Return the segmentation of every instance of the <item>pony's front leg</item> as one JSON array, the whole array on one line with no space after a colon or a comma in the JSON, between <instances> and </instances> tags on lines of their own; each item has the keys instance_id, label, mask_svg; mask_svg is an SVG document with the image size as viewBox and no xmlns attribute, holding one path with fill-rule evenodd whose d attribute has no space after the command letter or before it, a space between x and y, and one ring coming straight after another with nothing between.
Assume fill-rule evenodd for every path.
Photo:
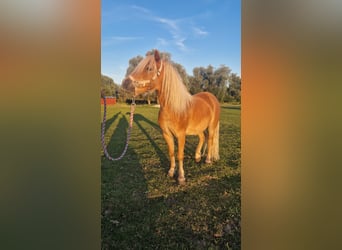
<instances>
[{"instance_id":1,"label":"pony's front leg","mask_svg":"<svg viewBox=\"0 0 342 250\"><path fill-rule=\"evenodd\" d=\"M174 175L175 167L176 163L175 165L174 147L174 140L172 134L169 132L163 132L163 136L168 146L169 155L170 161L170 168L168 172L168 175L171 177L175 176Z\"/></svg>"},{"instance_id":2,"label":"pony's front leg","mask_svg":"<svg viewBox=\"0 0 342 250\"><path fill-rule=\"evenodd\" d=\"M178 174L178 181L181 185L185 184L184 170L183 167L184 152L185 140L185 135L181 135L183 136L178 136L178 159L179 163Z\"/></svg>"}]
</instances>

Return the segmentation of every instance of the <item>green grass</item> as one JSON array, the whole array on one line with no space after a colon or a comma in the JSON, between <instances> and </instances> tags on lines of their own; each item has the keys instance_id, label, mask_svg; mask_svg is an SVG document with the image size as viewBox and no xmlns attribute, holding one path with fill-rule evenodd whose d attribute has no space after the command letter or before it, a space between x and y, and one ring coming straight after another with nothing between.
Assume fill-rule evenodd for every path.
<instances>
[{"instance_id":1,"label":"green grass","mask_svg":"<svg viewBox=\"0 0 342 250\"><path fill-rule=\"evenodd\" d=\"M123 159L112 163L102 155L102 209L101 213L102 249L240 249L241 245L240 228L241 196L240 165L240 106L225 105L221 107L220 130L220 160L210 165L204 164L204 159L199 163L194 162L194 153L198 139L194 136L188 136L185 149L184 166L186 181L186 186L177 185L177 180L166 177L169 165L167 147L157 122L159 108L148 106L136 106L132 133L127 152ZM114 157L119 157L125 145L130 106L122 104L107 107L106 139L109 153Z\"/></svg>"}]
</instances>

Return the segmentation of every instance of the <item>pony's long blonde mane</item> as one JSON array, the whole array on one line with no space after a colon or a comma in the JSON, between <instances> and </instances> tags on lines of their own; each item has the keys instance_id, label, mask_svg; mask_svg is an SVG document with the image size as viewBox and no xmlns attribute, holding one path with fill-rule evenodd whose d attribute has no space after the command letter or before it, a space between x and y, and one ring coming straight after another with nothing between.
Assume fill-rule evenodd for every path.
<instances>
[{"instance_id":1,"label":"pony's long blonde mane","mask_svg":"<svg viewBox=\"0 0 342 250\"><path fill-rule=\"evenodd\" d=\"M187 90L187 89L182 80L182 79L177 71L169 61L163 59L164 76L160 92L160 97L163 104L169 108L176 114L182 114L188 108L191 103L192 98L191 94Z\"/></svg>"}]
</instances>

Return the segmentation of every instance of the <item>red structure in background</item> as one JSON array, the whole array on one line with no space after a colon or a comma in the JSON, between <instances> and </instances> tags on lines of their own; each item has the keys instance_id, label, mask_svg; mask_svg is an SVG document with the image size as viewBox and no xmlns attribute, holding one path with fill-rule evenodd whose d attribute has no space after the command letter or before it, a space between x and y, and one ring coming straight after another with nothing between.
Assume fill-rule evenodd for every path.
<instances>
[{"instance_id":1,"label":"red structure in background","mask_svg":"<svg viewBox=\"0 0 342 250\"><path fill-rule=\"evenodd\" d=\"M107 96L106 99L106 105L112 105L116 104L116 98L112 96ZM104 103L104 99L102 97L101 99L101 105L105 104Z\"/></svg>"}]
</instances>

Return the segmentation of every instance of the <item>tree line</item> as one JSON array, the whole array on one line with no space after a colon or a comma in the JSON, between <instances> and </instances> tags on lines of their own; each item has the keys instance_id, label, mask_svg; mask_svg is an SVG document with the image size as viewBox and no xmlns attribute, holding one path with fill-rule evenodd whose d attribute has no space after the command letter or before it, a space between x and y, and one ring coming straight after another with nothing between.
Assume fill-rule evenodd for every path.
<instances>
[{"instance_id":1,"label":"tree line","mask_svg":"<svg viewBox=\"0 0 342 250\"><path fill-rule=\"evenodd\" d=\"M211 64L206 67L194 67L192 76L187 74L185 69L182 65L172 61L170 53L162 52L161 53L162 58L166 59L172 62L175 68L176 68L188 90L191 94L195 94L199 92L206 91L213 93L220 102L230 102L241 103L241 78L236 73L232 73L230 68L228 66L222 65L215 69ZM124 102L132 95L129 93L118 84L114 82L114 80L107 76L101 74L101 89L106 96L115 96L118 101ZM143 57L139 55L129 60L129 65L126 71L126 77L130 74L143 58ZM155 92L151 93L146 93L138 98L143 99L149 103L153 102L157 102L157 97ZM149 51L147 54L151 53L153 51Z\"/></svg>"}]
</instances>

